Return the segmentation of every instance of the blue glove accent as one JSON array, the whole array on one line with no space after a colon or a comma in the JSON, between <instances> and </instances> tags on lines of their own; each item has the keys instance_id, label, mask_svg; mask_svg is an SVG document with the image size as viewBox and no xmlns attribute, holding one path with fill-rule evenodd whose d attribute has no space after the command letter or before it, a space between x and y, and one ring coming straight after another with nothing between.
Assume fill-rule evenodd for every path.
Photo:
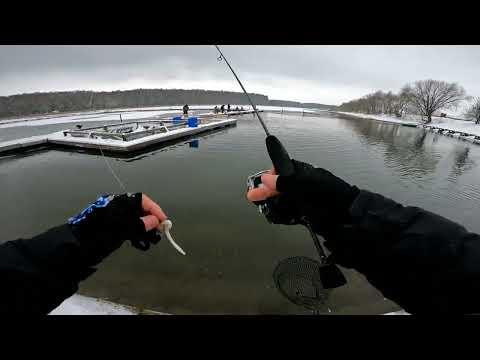
<instances>
[{"instance_id":1,"label":"blue glove accent","mask_svg":"<svg viewBox=\"0 0 480 360\"><path fill-rule=\"evenodd\" d=\"M71 217L68 219L68 223L72 225L78 224L80 222L86 218L86 215L91 213L97 208L101 208L105 207L114 199L115 195L110 194L106 194L106 195L101 196L93 203L86 208L79 214L77 216Z\"/></svg>"}]
</instances>

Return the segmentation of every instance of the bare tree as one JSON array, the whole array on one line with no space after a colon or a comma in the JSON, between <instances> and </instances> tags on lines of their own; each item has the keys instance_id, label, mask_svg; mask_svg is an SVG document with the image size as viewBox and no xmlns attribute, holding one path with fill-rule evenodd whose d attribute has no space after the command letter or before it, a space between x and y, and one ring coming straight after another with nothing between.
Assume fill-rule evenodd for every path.
<instances>
[{"instance_id":1,"label":"bare tree","mask_svg":"<svg viewBox=\"0 0 480 360\"><path fill-rule=\"evenodd\" d=\"M407 113L409 109L412 105L412 103L409 92L404 88L403 88L397 96L396 95L393 111L394 109L394 113L397 117L401 117L406 113Z\"/></svg>"},{"instance_id":2,"label":"bare tree","mask_svg":"<svg viewBox=\"0 0 480 360\"><path fill-rule=\"evenodd\" d=\"M371 94L370 98L371 102L371 113L376 114L384 112L385 102L385 93L380 90L376 92L372 94Z\"/></svg>"},{"instance_id":3,"label":"bare tree","mask_svg":"<svg viewBox=\"0 0 480 360\"><path fill-rule=\"evenodd\" d=\"M469 118L475 119L475 124L480 124L480 97L476 97L475 99L474 97L472 104L469 106L465 115L466 116Z\"/></svg>"},{"instance_id":4,"label":"bare tree","mask_svg":"<svg viewBox=\"0 0 480 360\"><path fill-rule=\"evenodd\" d=\"M427 117L427 123L431 122L433 113L438 110L451 108L455 106L460 102L466 99L466 93L463 87L460 86L456 83L449 83L442 81L433 80L429 79L429 80L416 81L412 86L406 85L402 90L410 100L420 114Z\"/></svg>"},{"instance_id":5,"label":"bare tree","mask_svg":"<svg viewBox=\"0 0 480 360\"><path fill-rule=\"evenodd\" d=\"M397 95L394 94L390 91L384 95L383 98L383 112L390 115L395 113L394 112L395 104L397 99Z\"/></svg>"},{"instance_id":6,"label":"bare tree","mask_svg":"<svg viewBox=\"0 0 480 360\"><path fill-rule=\"evenodd\" d=\"M391 115L395 115L398 117L402 117L406 110L410 100L408 93L403 91L398 94L395 94L391 92L385 93L381 91L376 91L378 92L368 94L359 99L357 99L344 103L339 106L340 110L372 114L376 114L383 113Z\"/></svg>"}]
</instances>

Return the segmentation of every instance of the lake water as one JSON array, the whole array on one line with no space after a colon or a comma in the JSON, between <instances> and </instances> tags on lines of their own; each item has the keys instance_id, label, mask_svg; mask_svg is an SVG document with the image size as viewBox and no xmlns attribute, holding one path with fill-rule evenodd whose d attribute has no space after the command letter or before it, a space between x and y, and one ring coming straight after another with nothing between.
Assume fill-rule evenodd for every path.
<instances>
[{"instance_id":1,"label":"lake water","mask_svg":"<svg viewBox=\"0 0 480 360\"><path fill-rule=\"evenodd\" d=\"M237 126L188 140L130 158L107 158L130 192L141 191L156 199L174 223L172 233L177 242L186 250L187 256L181 256L164 240L147 252L139 252L127 243L104 262L97 273L81 284L80 293L159 311L182 314L301 314L309 312L290 303L277 292L271 275L277 263L284 258L298 255L316 258L315 249L306 229L298 226L289 227L269 224L245 198L245 182L248 175L271 166L265 149L262 128L252 115L240 116ZM352 184L380 193L404 204L419 206L459 222L474 232L480 232L477 211L480 204L480 146L417 129L360 119L353 119L326 113L321 116L310 116L263 113L271 132L280 138L293 158L324 167ZM122 192L100 155L78 152L49 150L0 158L0 203L4 205L0 217L3 241L21 237L29 237L65 221L103 193ZM376 314L400 309L397 305L387 300L359 274L345 269L349 284L331 293L329 307L334 314ZM22 137L64 129L67 125L57 124L35 127L18 127L0 130L0 137Z\"/></svg>"}]
</instances>

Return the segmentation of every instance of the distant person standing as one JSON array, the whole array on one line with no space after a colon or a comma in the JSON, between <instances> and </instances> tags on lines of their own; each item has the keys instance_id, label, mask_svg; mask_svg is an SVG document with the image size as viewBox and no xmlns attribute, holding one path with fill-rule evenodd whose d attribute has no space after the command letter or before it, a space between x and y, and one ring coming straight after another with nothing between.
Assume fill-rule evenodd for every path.
<instances>
[{"instance_id":1,"label":"distant person standing","mask_svg":"<svg viewBox=\"0 0 480 360\"><path fill-rule=\"evenodd\" d=\"M229 103L227 107L227 112L230 112L231 111L231 107Z\"/></svg>"},{"instance_id":2,"label":"distant person standing","mask_svg":"<svg viewBox=\"0 0 480 360\"><path fill-rule=\"evenodd\" d=\"M188 104L185 104L183 108L183 114L184 118L188 119L188 116L189 108Z\"/></svg>"},{"instance_id":3,"label":"distant person standing","mask_svg":"<svg viewBox=\"0 0 480 360\"><path fill-rule=\"evenodd\" d=\"M225 111L225 105L222 104L221 108L220 109L223 114Z\"/></svg>"},{"instance_id":4,"label":"distant person standing","mask_svg":"<svg viewBox=\"0 0 480 360\"><path fill-rule=\"evenodd\" d=\"M219 110L218 106L215 106L214 111L215 114L218 114Z\"/></svg>"}]
</instances>

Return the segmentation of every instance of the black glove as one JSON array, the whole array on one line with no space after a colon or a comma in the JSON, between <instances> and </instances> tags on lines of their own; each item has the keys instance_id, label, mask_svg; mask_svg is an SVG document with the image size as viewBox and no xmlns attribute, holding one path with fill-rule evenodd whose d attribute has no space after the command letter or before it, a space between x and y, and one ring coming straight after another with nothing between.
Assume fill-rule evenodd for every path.
<instances>
[{"instance_id":1,"label":"black glove","mask_svg":"<svg viewBox=\"0 0 480 360\"><path fill-rule=\"evenodd\" d=\"M78 215L69 219L69 223L73 234L81 243L84 260L87 260L89 267L99 263L111 253L122 245L125 240L130 240L133 246L144 251L148 250L151 243L155 244L159 242L161 238L157 230L146 231L144 223L140 218L144 216L142 208L142 193L134 193L136 194L104 195L97 199L97 201L85 209Z\"/></svg>"},{"instance_id":2,"label":"black glove","mask_svg":"<svg viewBox=\"0 0 480 360\"><path fill-rule=\"evenodd\" d=\"M358 188L347 183L330 172L321 168L315 168L309 164L298 161L292 160L296 172L290 176L278 176L276 188L280 192L279 196L267 199L267 204L270 209L270 220L275 223L290 224L302 223L302 218L310 222L317 233L324 235L332 231L335 226L349 222L349 209L359 192Z\"/></svg>"}]
</instances>

